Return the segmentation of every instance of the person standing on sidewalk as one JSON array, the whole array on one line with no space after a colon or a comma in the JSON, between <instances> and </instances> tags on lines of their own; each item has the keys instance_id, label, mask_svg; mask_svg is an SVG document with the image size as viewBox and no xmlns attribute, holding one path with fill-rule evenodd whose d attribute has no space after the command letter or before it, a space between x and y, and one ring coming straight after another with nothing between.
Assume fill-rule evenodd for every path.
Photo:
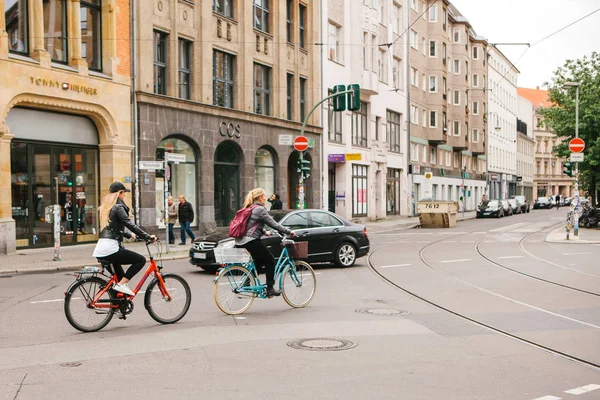
<instances>
[{"instance_id":1,"label":"person standing on sidewalk","mask_svg":"<svg viewBox=\"0 0 600 400\"><path fill-rule=\"evenodd\" d=\"M129 208L124 201L125 193L130 191L120 182L115 182L110 185L110 194L104 197L99 208L99 222L100 230L99 239L92 256L111 262L113 266L119 282L113 286L113 290L132 296L136 294L128 287L128 282L142 269L146 262L146 258L141 254L125 249L122 245L123 237L136 239L137 235L144 240L153 242L157 240L156 236L147 233L131 221L129 217ZM125 274L121 264L130 264L130 267ZM125 232L126 228L133 233Z\"/></svg>"},{"instance_id":2,"label":"person standing on sidewalk","mask_svg":"<svg viewBox=\"0 0 600 400\"><path fill-rule=\"evenodd\" d=\"M175 244L175 239L174 235L173 228L178 216L178 211L177 207L173 202L172 196L168 196L167 200L168 204L168 217L169 221L168 224L169 240L169 244Z\"/></svg>"},{"instance_id":3,"label":"person standing on sidewalk","mask_svg":"<svg viewBox=\"0 0 600 400\"><path fill-rule=\"evenodd\" d=\"M555 198L557 210L560 208L560 202L561 198L560 194L557 194Z\"/></svg>"},{"instance_id":4,"label":"person standing on sidewalk","mask_svg":"<svg viewBox=\"0 0 600 400\"><path fill-rule=\"evenodd\" d=\"M194 218L194 211L191 203L187 202L184 196L180 194L179 199L178 213L180 226L180 231L181 241L179 245L186 245L186 232L190 237L193 244L195 236L190 227L191 222L193 222Z\"/></svg>"}]
</instances>

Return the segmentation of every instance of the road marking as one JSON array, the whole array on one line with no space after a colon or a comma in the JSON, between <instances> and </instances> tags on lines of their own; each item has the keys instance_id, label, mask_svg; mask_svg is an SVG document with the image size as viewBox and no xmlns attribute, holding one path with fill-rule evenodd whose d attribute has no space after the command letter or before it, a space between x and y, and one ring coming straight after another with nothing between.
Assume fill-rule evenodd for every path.
<instances>
[{"instance_id":1,"label":"road marking","mask_svg":"<svg viewBox=\"0 0 600 400\"><path fill-rule=\"evenodd\" d=\"M600 385L595 384L592 384L588 385L569 390L565 391L564 393L572 394L575 395L579 395L585 393L590 392L594 390L600 389Z\"/></svg>"},{"instance_id":2,"label":"road marking","mask_svg":"<svg viewBox=\"0 0 600 400\"><path fill-rule=\"evenodd\" d=\"M477 241L462 241L462 243L474 243Z\"/></svg>"},{"instance_id":3,"label":"road marking","mask_svg":"<svg viewBox=\"0 0 600 400\"><path fill-rule=\"evenodd\" d=\"M55 299L51 300L35 301L31 301L30 304L36 304L47 303L58 302L62 302L65 300L63 299ZM72 298L75 299L80 299L78 298Z\"/></svg>"},{"instance_id":4,"label":"road marking","mask_svg":"<svg viewBox=\"0 0 600 400\"><path fill-rule=\"evenodd\" d=\"M439 235L454 235L463 234L467 234L470 232L440 232L436 234Z\"/></svg>"},{"instance_id":5,"label":"road marking","mask_svg":"<svg viewBox=\"0 0 600 400\"><path fill-rule=\"evenodd\" d=\"M321 272L315 272L315 275L320 275L324 273Z\"/></svg>"},{"instance_id":6,"label":"road marking","mask_svg":"<svg viewBox=\"0 0 600 400\"><path fill-rule=\"evenodd\" d=\"M498 259L508 259L523 258L523 256L501 256L503 257L498 257Z\"/></svg>"},{"instance_id":7,"label":"road marking","mask_svg":"<svg viewBox=\"0 0 600 400\"><path fill-rule=\"evenodd\" d=\"M245 317L235 316L234 319L238 319L243 320L247 318Z\"/></svg>"},{"instance_id":8,"label":"road marking","mask_svg":"<svg viewBox=\"0 0 600 400\"><path fill-rule=\"evenodd\" d=\"M469 261L472 259L460 259L456 260L449 260L441 261L441 263L451 263L460 262Z\"/></svg>"},{"instance_id":9,"label":"road marking","mask_svg":"<svg viewBox=\"0 0 600 400\"><path fill-rule=\"evenodd\" d=\"M416 243L431 243L428 241L416 241Z\"/></svg>"},{"instance_id":10,"label":"road marking","mask_svg":"<svg viewBox=\"0 0 600 400\"><path fill-rule=\"evenodd\" d=\"M400 264L396 265L390 265L382 266L379 268L389 268L400 267L409 266L412 264Z\"/></svg>"},{"instance_id":11,"label":"road marking","mask_svg":"<svg viewBox=\"0 0 600 400\"><path fill-rule=\"evenodd\" d=\"M504 227L498 228L489 231L492 232L503 232L519 228L520 228L530 224L527 223L518 223L510 225Z\"/></svg>"},{"instance_id":12,"label":"road marking","mask_svg":"<svg viewBox=\"0 0 600 400\"><path fill-rule=\"evenodd\" d=\"M572 255L580 255L593 254L590 252L574 252L572 253L562 253L563 256Z\"/></svg>"},{"instance_id":13,"label":"road marking","mask_svg":"<svg viewBox=\"0 0 600 400\"><path fill-rule=\"evenodd\" d=\"M561 398L559 397L557 397L549 395L548 396L540 397L532 400L561 400Z\"/></svg>"},{"instance_id":14,"label":"road marking","mask_svg":"<svg viewBox=\"0 0 600 400\"><path fill-rule=\"evenodd\" d=\"M485 234L488 232L483 231L481 232L473 232L472 234L476 235L479 234Z\"/></svg>"},{"instance_id":15,"label":"road marking","mask_svg":"<svg viewBox=\"0 0 600 400\"><path fill-rule=\"evenodd\" d=\"M456 243L456 241L452 240L446 240L448 241L444 241L444 243Z\"/></svg>"}]
</instances>

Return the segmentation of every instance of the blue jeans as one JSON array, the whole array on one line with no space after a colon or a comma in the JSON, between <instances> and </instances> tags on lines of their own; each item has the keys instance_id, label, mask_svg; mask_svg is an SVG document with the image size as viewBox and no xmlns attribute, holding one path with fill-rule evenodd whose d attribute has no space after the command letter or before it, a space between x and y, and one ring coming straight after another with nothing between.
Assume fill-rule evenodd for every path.
<instances>
[{"instance_id":1,"label":"blue jeans","mask_svg":"<svg viewBox=\"0 0 600 400\"><path fill-rule=\"evenodd\" d=\"M190 227L190 223L191 222L188 221L184 222L180 222L180 226L181 242L185 244L186 242L186 232L190 237L192 242L194 241L195 237L195 236Z\"/></svg>"},{"instance_id":2,"label":"blue jeans","mask_svg":"<svg viewBox=\"0 0 600 400\"><path fill-rule=\"evenodd\" d=\"M168 224L169 242L171 244L173 244L175 239L173 230L174 224L175 223L170 223Z\"/></svg>"}]
</instances>

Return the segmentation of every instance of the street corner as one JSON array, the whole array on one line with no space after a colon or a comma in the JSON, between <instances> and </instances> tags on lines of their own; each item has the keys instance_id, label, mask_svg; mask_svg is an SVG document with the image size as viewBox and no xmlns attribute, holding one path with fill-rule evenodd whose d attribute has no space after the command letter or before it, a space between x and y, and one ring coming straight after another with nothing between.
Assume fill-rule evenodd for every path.
<instances>
[{"instance_id":1,"label":"street corner","mask_svg":"<svg viewBox=\"0 0 600 400\"><path fill-rule=\"evenodd\" d=\"M545 239L545 243L577 244L600 244L600 230L588 230L590 229L583 230L579 229L578 236L574 236L574 231L570 230L567 240L567 232L565 227L559 227L550 232Z\"/></svg>"}]
</instances>

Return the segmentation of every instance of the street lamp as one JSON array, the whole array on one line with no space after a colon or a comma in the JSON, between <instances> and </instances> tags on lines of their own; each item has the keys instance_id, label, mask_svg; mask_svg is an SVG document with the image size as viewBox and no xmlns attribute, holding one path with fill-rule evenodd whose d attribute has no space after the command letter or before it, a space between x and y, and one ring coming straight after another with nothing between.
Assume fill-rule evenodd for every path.
<instances>
[{"instance_id":1,"label":"street lamp","mask_svg":"<svg viewBox=\"0 0 600 400\"><path fill-rule=\"evenodd\" d=\"M490 189L489 168L490 159L489 142L489 128L486 127L486 153L486 184L488 188L488 190ZM494 114L495 114L496 118L496 123L494 127L494 131L498 132L502 129L498 122L499 117L497 113L495 112L488 112L489 115ZM488 198L492 199L492 197L488 191Z\"/></svg>"},{"instance_id":2,"label":"street lamp","mask_svg":"<svg viewBox=\"0 0 600 400\"><path fill-rule=\"evenodd\" d=\"M574 201L575 205L574 214L574 237L578 237L578 229L579 225L578 223L579 217L578 213L580 200L579 201L578 174L579 171L578 166L578 162L575 162L575 166ZM563 86L567 88L574 87L576 88L575 128L575 137L578 138L578 125L579 111L578 113L579 105L579 90L580 82L565 82Z\"/></svg>"}]
</instances>

